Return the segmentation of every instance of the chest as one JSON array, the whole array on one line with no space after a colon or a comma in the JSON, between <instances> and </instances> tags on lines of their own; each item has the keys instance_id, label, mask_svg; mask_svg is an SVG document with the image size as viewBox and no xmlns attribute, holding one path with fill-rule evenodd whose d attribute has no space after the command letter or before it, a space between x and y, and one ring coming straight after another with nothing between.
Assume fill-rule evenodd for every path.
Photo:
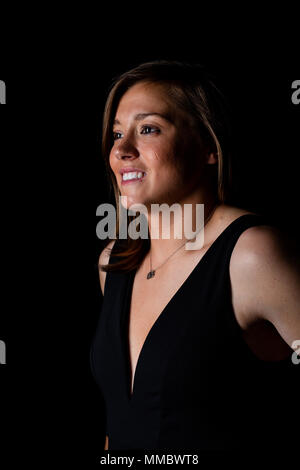
<instances>
[{"instance_id":1,"label":"chest","mask_svg":"<svg viewBox=\"0 0 300 470\"><path fill-rule=\"evenodd\" d=\"M131 296L131 301L129 307L128 338L131 370L131 385L133 386L135 371L141 351L149 333L159 318L164 312L171 300L176 300L176 296L191 276L204 255L206 250L201 253L193 254L187 257L174 259L167 266L156 271L155 276L147 280L147 267L137 271L133 281Z\"/></svg>"},{"instance_id":2,"label":"chest","mask_svg":"<svg viewBox=\"0 0 300 470\"><path fill-rule=\"evenodd\" d=\"M147 279L147 269L141 270L136 273L133 283L129 311L128 336L128 342L130 358L131 376L131 386L133 390L135 372L139 358L147 337L159 318L164 312L171 300L176 301L176 295L182 288L197 267L205 253L203 252L188 258L175 260L162 270L157 270L153 278ZM245 314L241 312L232 298L232 314L240 327L240 332L245 342L252 352L261 360L279 360L285 358L289 353L277 331L265 322L255 323L249 319L245 319ZM197 303L197 295L193 287L193 304ZM199 294L202 287L199 282ZM235 290L240 289L237 283ZM186 315L183 309L182 315ZM213 295L212 291L209 295Z\"/></svg>"}]
</instances>

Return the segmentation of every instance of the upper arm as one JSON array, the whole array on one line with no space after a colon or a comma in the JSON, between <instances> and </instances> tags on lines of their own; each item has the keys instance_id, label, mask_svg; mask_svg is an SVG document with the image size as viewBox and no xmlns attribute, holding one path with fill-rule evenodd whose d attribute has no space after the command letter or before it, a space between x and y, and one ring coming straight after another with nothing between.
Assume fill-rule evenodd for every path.
<instances>
[{"instance_id":1,"label":"upper arm","mask_svg":"<svg viewBox=\"0 0 300 470\"><path fill-rule=\"evenodd\" d=\"M298 249L290 240L286 240L276 228L268 226L258 226L247 229L239 238L233 251L230 266L230 272L233 300L245 322L258 319L265 319L272 323L280 335L291 348L293 342L300 339L300 270Z\"/></svg>"},{"instance_id":2,"label":"upper arm","mask_svg":"<svg viewBox=\"0 0 300 470\"><path fill-rule=\"evenodd\" d=\"M100 254L98 263L99 273L100 285L103 296L104 294L105 283L106 277L107 272L100 270L101 265L105 265L108 264L110 255L110 250L113 246L116 240L112 240L102 251Z\"/></svg>"}]
</instances>

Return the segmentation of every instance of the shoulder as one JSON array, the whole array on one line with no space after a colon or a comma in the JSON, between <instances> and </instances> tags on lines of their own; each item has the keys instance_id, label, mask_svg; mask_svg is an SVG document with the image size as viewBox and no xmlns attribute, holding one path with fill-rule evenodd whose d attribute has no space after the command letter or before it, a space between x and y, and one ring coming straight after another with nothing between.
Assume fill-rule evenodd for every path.
<instances>
[{"instance_id":1,"label":"shoulder","mask_svg":"<svg viewBox=\"0 0 300 470\"><path fill-rule=\"evenodd\" d=\"M292 248L283 232L276 227L269 225L256 225L248 228L242 232L237 241L233 250L231 258L231 266L238 268L244 267L253 268L257 268L268 263L282 262L289 257Z\"/></svg>"},{"instance_id":2,"label":"shoulder","mask_svg":"<svg viewBox=\"0 0 300 470\"><path fill-rule=\"evenodd\" d=\"M104 291L106 276L107 273L101 269L102 266L108 264L111 251L114 245L115 241L116 240L111 240L108 244L101 252L99 258L98 265L100 284L101 290L103 295L104 295Z\"/></svg>"},{"instance_id":3,"label":"shoulder","mask_svg":"<svg viewBox=\"0 0 300 470\"><path fill-rule=\"evenodd\" d=\"M261 225L248 228L239 237L233 250L230 262L230 278L234 303L240 314L249 320L266 319L272 321L278 313L287 307L287 298L293 299L294 293L293 287L299 284L299 252L295 243L276 227L268 225Z\"/></svg>"},{"instance_id":4,"label":"shoulder","mask_svg":"<svg viewBox=\"0 0 300 470\"><path fill-rule=\"evenodd\" d=\"M261 262L269 256L274 256L274 249L278 254L284 247L283 233L277 228L271 225L255 225L247 228L240 234L235 244L231 257L230 265L238 267L243 266L246 261L250 264L250 261L255 262ZM218 209L217 225L217 234L221 233L226 228L242 216L247 215L252 215L257 216L258 214L241 208L224 204Z\"/></svg>"}]
</instances>

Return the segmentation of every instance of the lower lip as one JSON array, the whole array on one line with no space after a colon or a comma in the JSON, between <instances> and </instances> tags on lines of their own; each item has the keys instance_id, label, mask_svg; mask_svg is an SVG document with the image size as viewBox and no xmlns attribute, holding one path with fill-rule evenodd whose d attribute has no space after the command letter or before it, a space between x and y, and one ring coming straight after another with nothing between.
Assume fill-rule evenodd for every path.
<instances>
[{"instance_id":1,"label":"lower lip","mask_svg":"<svg viewBox=\"0 0 300 470\"><path fill-rule=\"evenodd\" d=\"M138 179L127 180L123 180L122 178L121 183L122 185L126 185L132 183L140 183L145 179L146 175L145 175Z\"/></svg>"}]
</instances>

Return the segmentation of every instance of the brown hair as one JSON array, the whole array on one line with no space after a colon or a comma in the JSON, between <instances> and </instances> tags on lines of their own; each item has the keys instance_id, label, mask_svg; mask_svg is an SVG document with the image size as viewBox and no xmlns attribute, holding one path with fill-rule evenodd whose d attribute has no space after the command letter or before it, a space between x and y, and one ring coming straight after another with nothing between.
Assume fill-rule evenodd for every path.
<instances>
[{"instance_id":1,"label":"brown hair","mask_svg":"<svg viewBox=\"0 0 300 470\"><path fill-rule=\"evenodd\" d=\"M109 157L113 142L112 126L119 102L124 93L131 87L140 81L168 85L168 92L174 104L191 116L203 139L218 156L216 197L219 203L223 203L229 199L231 182L231 162L228 147L230 134L225 99L214 83L211 77L203 66L174 61L161 61L157 61L144 63L126 72L115 80L107 98L103 118L102 151L109 183L109 190L114 192L116 203L117 220L116 225L116 239L119 240L119 199L120 193L115 176L111 169L109 162ZM139 238L135 240L127 236L127 239L118 241L118 250L114 246L114 253L118 259L112 263L98 266L103 271L129 271L139 266L150 248L150 240ZM133 221L136 216L128 216L129 223Z\"/></svg>"}]
</instances>

